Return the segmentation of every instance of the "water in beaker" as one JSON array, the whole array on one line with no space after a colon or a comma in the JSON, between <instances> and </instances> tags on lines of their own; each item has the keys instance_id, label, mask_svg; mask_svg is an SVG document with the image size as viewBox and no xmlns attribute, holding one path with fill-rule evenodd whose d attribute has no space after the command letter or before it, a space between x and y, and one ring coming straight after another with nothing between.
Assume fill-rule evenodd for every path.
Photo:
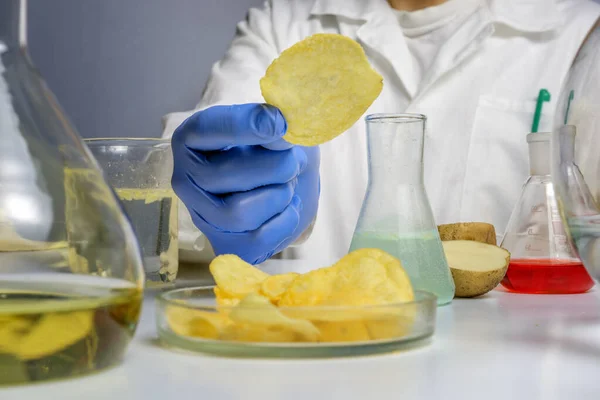
<instances>
[{"instance_id":1,"label":"water in beaker","mask_svg":"<svg viewBox=\"0 0 600 400\"><path fill-rule=\"evenodd\" d=\"M455 286L445 256L423 181L423 145L425 125L425 117L421 115L399 114L377 114L366 117L368 141L369 180L366 194L350 247L350 251L361 248L379 248L398 258L407 272L415 289L429 291L437 296L439 305L450 303L454 296Z\"/></svg>"}]
</instances>

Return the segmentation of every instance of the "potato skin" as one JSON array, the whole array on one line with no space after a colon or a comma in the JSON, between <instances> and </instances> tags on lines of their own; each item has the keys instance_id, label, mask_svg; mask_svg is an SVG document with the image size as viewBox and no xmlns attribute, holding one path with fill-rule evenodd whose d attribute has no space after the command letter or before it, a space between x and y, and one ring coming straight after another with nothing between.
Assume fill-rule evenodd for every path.
<instances>
[{"instance_id":1,"label":"potato skin","mask_svg":"<svg viewBox=\"0 0 600 400\"><path fill-rule=\"evenodd\" d=\"M455 284L455 297L462 298L468 298L480 296L494 289L503 280L508 268L508 260L505 268L499 270L482 272L471 271L467 271L450 268ZM442 241L463 240L469 240L493 245L497 245L496 233L493 225L488 223L480 222L464 222L439 225L438 230Z\"/></svg>"},{"instance_id":2,"label":"potato skin","mask_svg":"<svg viewBox=\"0 0 600 400\"><path fill-rule=\"evenodd\" d=\"M442 241L459 240L470 240L495 245L497 245L496 233L494 226L488 223L478 222L467 222L463 223L457 223L438 225L438 231Z\"/></svg>"},{"instance_id":3,"label":"potato skin","mask_svg":"<svg viewBox=\"0 0 600 400\"><path fill-rule=\"evenodd\" d=\"M505 275L508 268L508 264L505 268L498 270L482 272L471 271L467 271L450 268L456 288L455 291L455 297L466 298L476 297L484 294L492 290L501 282Z\"/></svg>"}]
</instances>

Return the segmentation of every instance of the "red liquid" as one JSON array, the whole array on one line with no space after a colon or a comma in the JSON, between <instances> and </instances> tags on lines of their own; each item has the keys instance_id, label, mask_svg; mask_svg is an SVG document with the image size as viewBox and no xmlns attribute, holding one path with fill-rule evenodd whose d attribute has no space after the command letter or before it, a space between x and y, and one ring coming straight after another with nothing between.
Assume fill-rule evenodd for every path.
<instances>
[{"instance_id":1,"label":"red liquid","mask_svg":"<svg viewBox=\"0 0 600 400\"><path fill-rule=\"evenodd\" d=\"M550 259L516 259L510 261L508 270L501 284L507 289L514 292L534 294L563 294L584 293L595 284L587 272L581 261L562 260Z\"/></svg>"}]
</instances>

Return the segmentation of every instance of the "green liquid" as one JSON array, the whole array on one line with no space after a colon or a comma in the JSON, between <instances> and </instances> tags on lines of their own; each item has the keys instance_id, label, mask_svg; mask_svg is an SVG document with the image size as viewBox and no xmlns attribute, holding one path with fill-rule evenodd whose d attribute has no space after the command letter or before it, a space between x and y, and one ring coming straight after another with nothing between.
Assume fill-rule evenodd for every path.
<instances>
[{"instance_id":1,"label":"green liquid","mask_svg":"<svg viewBox=\"0 0 600 400\"><path fill-rule=\"evenodd\" d=\"M437 232L432 231L412 236L398 236L368 232L359 232L355 233L350 246L350 251L362 248L378 248L398 258L409 276L414 289L427 291L436 294L438 306L450 303L454 297L455 287L453 279L444 254L442 245Z\"/></svg>"}]
</instances>

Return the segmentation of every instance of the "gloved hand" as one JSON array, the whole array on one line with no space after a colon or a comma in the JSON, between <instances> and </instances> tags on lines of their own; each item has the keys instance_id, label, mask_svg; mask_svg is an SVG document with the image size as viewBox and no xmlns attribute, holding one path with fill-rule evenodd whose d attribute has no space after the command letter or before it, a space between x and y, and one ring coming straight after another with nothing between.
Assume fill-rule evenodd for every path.
<instances>
[{"instance_id":1,"label":"gloved hand","mask_svg":"<svg viewBox=\"0 0 600 400\"><path fill-rule=\"evenodd\" d=\"M209 240L216 254L235 254L251 264L258 264L284 249L293 242L309 227L317 212L320 189L319 169L320 155L318 147L300 147L291 145L280 138L285 134L287 127L284 117L276 107L260 104L244 104L228 106L216 106L196 113L183 122L175 131L172 140L174 167L172 182L173 189L189 210L194 223Z\"/></svg>"}]
</instances>

